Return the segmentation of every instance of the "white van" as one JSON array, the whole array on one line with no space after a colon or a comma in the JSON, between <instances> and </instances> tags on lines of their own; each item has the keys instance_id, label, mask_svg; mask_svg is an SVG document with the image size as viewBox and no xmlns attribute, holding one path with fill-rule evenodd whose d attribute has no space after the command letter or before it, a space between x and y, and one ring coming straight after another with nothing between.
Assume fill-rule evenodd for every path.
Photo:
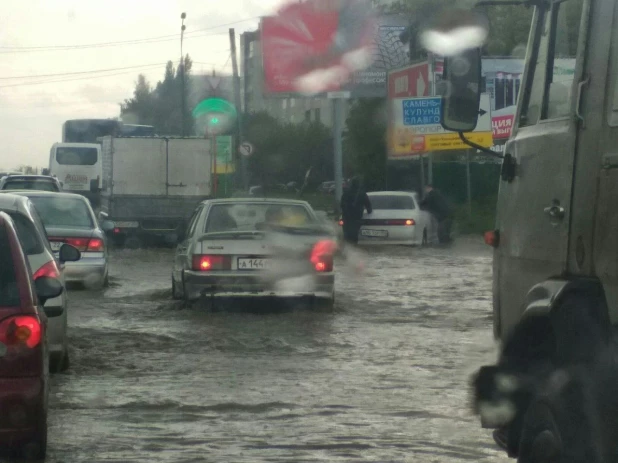
<instances>
[{"instance_id":1,"label":"white van","mask_svg":"<svg viewBox=\"0 0 618 463\"><path fill-rule=\"evenodd\" d=\"M89 143L56 143L51 147L49 164L50 174L56 176L61 183L64 191L81 194L90 199L95 208L99 203L102 186L102 164L101 145Z\"/></svg>"}]
</instances>

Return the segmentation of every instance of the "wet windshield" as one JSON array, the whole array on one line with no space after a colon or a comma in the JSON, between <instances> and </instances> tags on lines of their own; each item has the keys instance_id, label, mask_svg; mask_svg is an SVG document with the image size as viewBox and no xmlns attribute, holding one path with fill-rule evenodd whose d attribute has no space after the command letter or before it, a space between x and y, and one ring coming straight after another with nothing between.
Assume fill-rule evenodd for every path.
<instances>
[{"instance_id":1,"label":"wet windshield","mask_svg":"<svg viewBox=\"0 0 618 463\"><path fill-rule=\"evenodd\" d=\"M68 198L33 196L30 199L35 206L46 228L61 227L66 227L70 228L74 227L90 229L94 226L90 211L83 200Z\"/></svg>"},{"instance_id":2,"label":"wet windshield","mask_svg":"<svg viewBox=\"0 0 618 463\"><path fill-rule=\"evenodd\" d=\"M254 231L263 230L270 225L276 226L301 227L314 224L318 221L312 218L304 206L265 203L255 204L214 205L209 210L205 228L205 233L216 232L239 231Z\"/></svg>"},{"instance_id":3,"label":"wet windshield","mask_svg":"<svg viewBox=\"0 0 618 463\"><path fill-rule=\"evenodd\" d=\"M3 189L8 190L33 190L48 191L53 192L58 191L58 187L50 181L42 180L7 180L4 184Z\"/></svg>"},{"instance_id":4,"label":"wet windshield","mask_svg":"<svg viewBox=\"0 0 618 463\"><path fill-rule=\"evenodd\" d=\"M0 462L8 442L32 460L75 461L201 461L254 463L307 461L436 462L553 462L612 459L618 435L613 360L618 313L618 9L616 0L257 0L156 2L111 0L107 2L0 2L0 133L4 142L0 173L56 179L65 193L30 192L45 227L56 229L48 244L41 223L16 218L21 245L28 253L33 279L58 275L66 293L46 302L39 343L49 358L29 362L23 349L23 386L0 396L0 412L8 411L0 433ZM9 326L0 319L0 381L16 381L15 364L3 354ZM4 189L55 189L49 182L10 182ZM1 191L0 206L15 213L15 199ZM15 332L16 342L36 334L32 324ZM49 400L32 399L27 392L49 389ZM78 260L59 261L71 256L71 245L84 253Z\"/></svg>"},{"instance_id":5,"label":"wet windshield","mask_svg":"<svg viewBox=\"0 0 618 463\"><path fill-rule=\"evenodd\" d=\"M370 195L370 198L373 209L380 210L380 209L391 210L411 210L415 208L414 200L410 197L406 196L395 195L391 196L383 195Z\"/></svg>"}]
</instances>

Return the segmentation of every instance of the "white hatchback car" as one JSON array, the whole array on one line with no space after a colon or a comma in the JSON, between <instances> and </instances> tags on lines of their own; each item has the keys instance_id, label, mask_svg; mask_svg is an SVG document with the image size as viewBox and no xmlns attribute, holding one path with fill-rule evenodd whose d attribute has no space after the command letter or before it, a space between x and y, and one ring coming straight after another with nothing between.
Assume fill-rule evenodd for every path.
<instances>
[{"instance_id":1,"label":"white hatchback car","mask_svg":"<svg viewBox=\"0 0 618 463\"><path fill-rule=\"evenodd\" d=\"M8 214L14 222L23 250L27 257L33 280L45 276L59 279L65 286L64 273L64 263L80 260L81 255L80 251L71 245L65 244L59 249L58 258L55 257L48 240L44 226L33 203L27 197L3 193L0 196L0 210ZM62 371L67 369L69 365L67 333L67 294L64 290L60 296L47 300L43 306L48 319L48 336L50 359L50 371Z\"/></svg>"},{"instance_id":2,"label":"white hatchback car","mask_svg":"<svg viewBox=\"0 0 618 463\"><path fill-rule=\"evenodd\" d=\"M359 234L359 244L376 244L419 245L434 244L438 242L437 229L437 221L431 213L420 208L420 199L417 193L413 192L389 191L367 193L373 208L371 215L365 212Z\"/></svg>"},{"instance_id":3,"label":"white hatchback car","mask_svg":"<svg viewBox=\"0 0 618 463\"><path fill-rule=\"evenodd\" d=\"M172 275L172 290L174 298L183 298L188 301L200 299L212 300L221 297L309 299L323 306L332 306L334 299L334 276L333 261L336 244L332 231L316 214L309 204L303 201L274 199L229 199L225 200L206 200L199 205L189 223L186 237L177 247Z\"/></svg>"}]
</instances>

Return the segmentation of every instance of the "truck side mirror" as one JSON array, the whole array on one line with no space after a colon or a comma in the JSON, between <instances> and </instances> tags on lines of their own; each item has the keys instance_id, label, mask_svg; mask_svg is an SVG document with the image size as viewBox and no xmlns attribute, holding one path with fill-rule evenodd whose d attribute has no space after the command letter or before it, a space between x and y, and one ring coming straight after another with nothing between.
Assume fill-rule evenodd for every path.
<instances>
[{"instance_id":1,"label":"truck side mirror","mask_svg":"<svg viewBox=\"0 0 618 463\"><path fill-rule=\"evenodd\" d=\"M473 48L456 55L445 58L443 80L441 122L444 129L456 132L472 132L476 127L478 119L481 91L481 48Z\"/></svg>"}]
</instances>

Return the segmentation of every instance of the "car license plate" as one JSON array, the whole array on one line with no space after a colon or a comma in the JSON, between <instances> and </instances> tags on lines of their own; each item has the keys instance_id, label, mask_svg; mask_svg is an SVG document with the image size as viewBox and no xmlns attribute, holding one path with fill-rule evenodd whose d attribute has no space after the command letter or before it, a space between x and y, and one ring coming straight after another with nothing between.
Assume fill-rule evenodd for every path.
<instances>
[{"instance_id":1,"label":"car license plate","mask_svg":"<svg viewBox=\"0 0 618 463\"><path fill-rule=\"evenodd\" d=\"M361 234L362 236L373 237L388 237L388 231L384 230L383 230L362 229L364 230L361 230Z\"/></svg>"},{"instance_id":2,"label":"car license plate","mask_svg":"<svg viewBox=\"0 0 618 463\"><path fill-rule=\"evenodd\" d=\"M51 241L50 243L52 251L57 252L58 252L61 247L64 243L63 242L55 241Z\"/></svg>"},{"instance_id":3,"label":"car license plate","mask_svg":"<svg viewBox=\"0 0 618 463\"><path fill-rule=\"evenodd\" d=\"M270 260L261 258L238 258L238 270L262 270L270 268Z\"/></svg>"},{"instance_id":4,"label":"car license plate","mask_svg":"<svg viewBox=\"0 0 618 463\"><path fill-rule=\"evenodd\" d=\"M120 228L138 228L140 224L136 221L117 221L119 222L115 222L115 227Z\"/></svg>"}]
</instances>

